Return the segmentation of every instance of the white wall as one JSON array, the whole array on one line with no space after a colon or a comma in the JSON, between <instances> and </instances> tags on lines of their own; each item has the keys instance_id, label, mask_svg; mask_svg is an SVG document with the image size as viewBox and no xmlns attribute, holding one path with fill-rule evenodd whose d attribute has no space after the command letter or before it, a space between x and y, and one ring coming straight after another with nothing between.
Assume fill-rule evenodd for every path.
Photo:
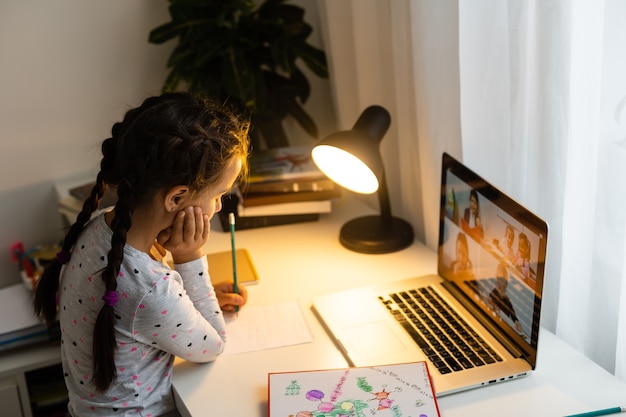
<instances>
[{"instance_id":1,"label":"white wall","mask_svg":"<svg viewBox=\"0 0 626 417\"><path fill-rule=\"evenodd\" d=\"M166 0L118 0L96 1L68 0L3 0L0 4L0 272L0 287L19 281L17 268L11 263L8 247L12 243L21 239L27 247L44 242L53 242L61 238L63 225L56 209L56 198L53 187L54 182L97 167L100 156L99 144L110 135L111 125L120 119L128 108L139 104L147 95L158 94L167 73L165 63L174 44L154 45L147 41L150 30L169 20ZM307 108L314 106L320 110L309 109L315 119L320 119L320 131L327 132L333 125L328 82L311 79L315 92ZM315 0L302 0L297 3L307 7L306 20L315 26L317 17Z\"/></svg>"}]
</instances>

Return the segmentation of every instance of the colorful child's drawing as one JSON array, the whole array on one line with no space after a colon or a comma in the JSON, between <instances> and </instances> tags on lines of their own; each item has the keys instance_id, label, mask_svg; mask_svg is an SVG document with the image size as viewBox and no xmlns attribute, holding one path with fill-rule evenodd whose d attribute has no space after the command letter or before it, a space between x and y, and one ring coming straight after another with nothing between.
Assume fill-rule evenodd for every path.
<instances>
[{"instance_id":1,"label":"colorful child's drawing","mask_svg":"<svg viewBox=\"0 0 626 417\"><path fill-rule=\"evenodd\" d=\"M319 371L270 374L269 400L269 415L275 417L432 417L439 415L425 362L408 364L390 365L367 368L354 368Z\"/></svg>"}]
</instances>

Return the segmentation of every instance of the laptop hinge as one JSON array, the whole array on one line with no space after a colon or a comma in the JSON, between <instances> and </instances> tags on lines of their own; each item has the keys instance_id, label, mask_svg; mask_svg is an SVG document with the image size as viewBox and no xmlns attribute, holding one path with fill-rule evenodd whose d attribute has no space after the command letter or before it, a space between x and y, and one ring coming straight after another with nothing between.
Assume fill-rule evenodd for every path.
<instances>
[{"instance_id":1,"label":"laptop hinge","mask_svg":"<svg viewBox=\"0 0 626 417\"><path fill-rule=\"evenodd\" d=\"M524 352L520 350L519 346L512 342L508 336L494 324L492 320L469 299L457 286L450 282L444 280L442 284L454 297L458 301L493 335L510 353L513 357L518 358L525 357Z\"/></svg>"}]
</instances>

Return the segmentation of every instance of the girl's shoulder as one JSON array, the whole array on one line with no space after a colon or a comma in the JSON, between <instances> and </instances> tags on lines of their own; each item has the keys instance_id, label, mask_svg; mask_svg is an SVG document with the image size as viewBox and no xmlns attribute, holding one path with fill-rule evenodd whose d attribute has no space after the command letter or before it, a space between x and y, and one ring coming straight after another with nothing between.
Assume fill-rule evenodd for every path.
<instances>
[{"instance_id":1,"label":"girl's shoulder","mask_svg":"<svg viewBox=\"0 0 626 417\"><path fill-rule=\"evenodd\" d=\"M179 274L168 266L160 262L153 260L149 255L136 251L130 256L126 252L118 280L118 284L124 280L142 287L149 289L162 282L173 280L174 282L183 283Z\"/></svg>"},{"instance_id":2,"label":"girl's shoulder","mask_svg":"<svg viewBox=\"0 0 626 417\"><path fill-rule=\"evenodd\" d=\"M144 307L144 305L149 305L145 300L159 300L159 303L168 304L168 300L177 298L179 293L183 292L183 284L180 275L168 267L152 260L144 262L137 262L137 259L127 259L125 257L117 281L117 287L116 291L121 299L118 305L119 313L131 313L130 317L135 315L131 314Z\"/></svg>"}]
</instances>

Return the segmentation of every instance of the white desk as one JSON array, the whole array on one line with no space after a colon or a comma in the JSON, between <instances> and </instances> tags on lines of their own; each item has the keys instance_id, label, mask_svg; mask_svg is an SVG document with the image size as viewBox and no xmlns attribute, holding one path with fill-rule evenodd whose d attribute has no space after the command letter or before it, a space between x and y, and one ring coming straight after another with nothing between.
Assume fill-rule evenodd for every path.
<instances>
[{"instance_id":1,"label":"white desk","mask_svg":"<svg viewBox=\"0 0 626 417\"><path fill-rule=\"evenodd\" d=\"M338 240L339 228L346 220L373 211L360 204L354 203L336 208L332 214L324 216L319 222L241 231L237 235L237 246L248 249L260 276L260 284L249 287L249 305L262 305L297 299L301 302L307 320L314 337L314 343L221 357L214 363L200 365L180 361L175 365L174 386L178 408L184 417L217 416L267 416L267 376L268 372L343 367L348 365L311 311L311 299L316 295L359 286L366 286L382 280L395 280L436 272L436 253L418 243L400 252L381 255L363 255L343 249ZM439 399L440 410L443 417L492 416L557 416L620 405L625 399L626 385L571 348L547 330L541 329L537 371L528 377L445 397ZM229 234L213 231L207 251L214 252L230 249Z\"/></svg>"}]
</instances>

